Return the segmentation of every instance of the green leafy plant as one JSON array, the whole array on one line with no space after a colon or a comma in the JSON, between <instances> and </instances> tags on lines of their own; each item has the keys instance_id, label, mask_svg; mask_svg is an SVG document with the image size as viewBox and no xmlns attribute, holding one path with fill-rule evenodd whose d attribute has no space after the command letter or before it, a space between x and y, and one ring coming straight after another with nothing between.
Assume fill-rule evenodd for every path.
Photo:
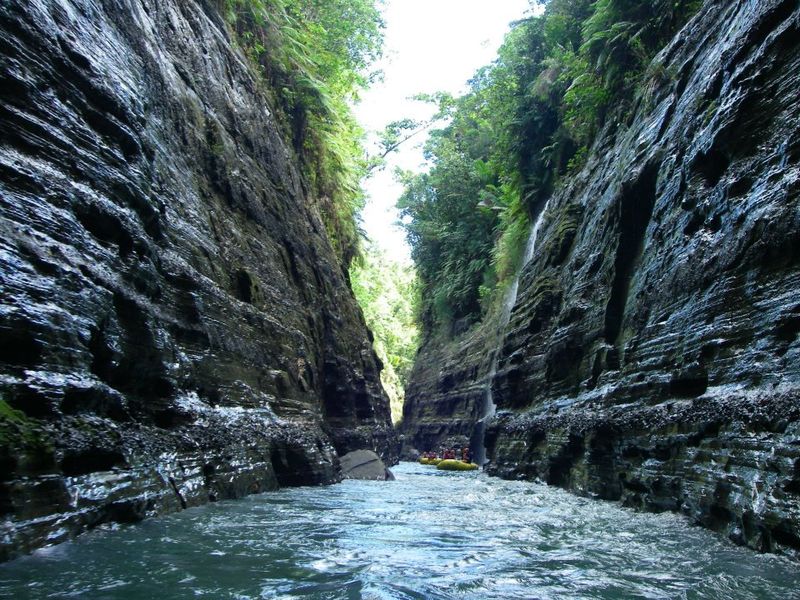
<instances>
[{"instance_id":1,"label":"green leafy plant","mask_svg":"<svg viewBox=\"0 0 800 600\"><path fill-rule=\"evenodd\" d=\"M416 274L412 266L395 260L374 246L367 245L362 255L351 267L350 274L353 290L364 313L365 319L374 336L374 347L384 366L381 376L384 388L389 396L393 422L401 419L405 386L411 369L418 345L417 315L419 298Z\"/></svg>"},{"instance_id":2,"label":"green leafy plant","mask_svg":"<svg viewBox=\"0 0 800 600\"><path fill-rule=\"evenodd\" d=\"M362 141L364 133L353 118L350 106L373 76L368 68L381 53L383 37L383 21L374 0L224 0L221 6L242 47L261 75L287 138L291 141L320 210L330 238L342 263L347 266L358 253L359 237L355 218L365 202L360 182L367 169Z\"/></svg>"},{"instance_id":3,"label":"green leafy plant","mask_svg":"<svg viewBox=\"0 0 800 600\"><path fill-rule=\"evenodd\" d=\"M532 213L540 209L561 179L585 165L594 139L614 115L611 125L622 120L640 97L645 103L671 74L651 60L703 3L699 0L548 0L542 15L521 20L512 28L493 63L476 71L466 95L449 101L449 124L433 132L425 150L431 166L428 173L400 175L406 190L398 203L418 270L422 294L421 315L425 335L449 337L481 319L502 294L519 269Z\"/></svg>"}]
</instances>

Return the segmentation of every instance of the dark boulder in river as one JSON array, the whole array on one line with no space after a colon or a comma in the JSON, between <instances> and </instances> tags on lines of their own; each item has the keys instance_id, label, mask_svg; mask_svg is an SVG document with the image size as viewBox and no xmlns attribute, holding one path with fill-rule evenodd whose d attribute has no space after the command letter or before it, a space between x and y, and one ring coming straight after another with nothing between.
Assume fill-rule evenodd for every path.
<instances>
[{"instance_id":1,"label":"dark boulder in river","mask_svg":"<svg viewBox=\"0 0 800 600\"><path fill-rule=\"evenodd\" d=\"M355 450L341 457L340 461L342 476L346 479L371 480L393 480L394 476L376 453L368 450Z\"/></svg>"},{"instance_id":2,"label":"dark boulder in river","mask_svg":"<svg viewBox=\"0 0 800 600\"><path fill-rule=\"evenodd\" d=\"M432 448L452 434L474 436L480 430L488 384L498 411L485 439L492 473L508 478L539 479L581 494L619 500L627 505L657 511L677 511L752 548L800 556L800 160L800 7L795 0L737 2L709 1L655 59L646 88L627 121L608 124L596 142L585 167L556 191L547 204L533 257L521 274L518 299L501 337L489 320L449 343L431 340L417 361L407 393L403 430L408 447Z\"/></svg>"},{"instance_id":3,"label":"dark boulder in river","mask_svg":"<svg viewBox=\"0 0 800 600\"><path fill-rule=\"evenodd\" d=\"M0 9L0 249L0 471L0 560L67 538L105 521L133 521L155 514L286 485L321 484L339 480L336 456L360 448L373 448L391 465L399 451L369 334L295 158L274 117L269 98L211 2L188 0L134 0L122 3L99 0L30 0L4 3Z\"/></svg>"}]
</instances>

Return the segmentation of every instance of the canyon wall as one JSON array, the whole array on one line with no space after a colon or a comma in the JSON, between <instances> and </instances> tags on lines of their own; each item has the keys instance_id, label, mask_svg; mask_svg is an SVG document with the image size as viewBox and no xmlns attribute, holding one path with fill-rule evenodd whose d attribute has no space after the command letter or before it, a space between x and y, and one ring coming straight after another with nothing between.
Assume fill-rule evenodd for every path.
<instances>
[{"instance_id":1,"label":"canyon wall","mask_svg":"<svg viewBox=\"0 0 800 600\"><path fill-rule=\"evenodd\" d=\"M230 35L215 3L204 0L32 0L4 3L0 11L0 121L3 133L0 142L0 427L0 560L63 540L105 521L133 521L162 512L286 485L330 483L340 479L338 455L357 448L376 449L389 463L397 460L396 440L369 333L290 148L284 139L263 85Z\"/></svg>"},{"instance_id":2,"label":"canyon wall","mask_svg":"<svg viewBox=\"0 0 800 600\"><path fill-rule=\"evenodd\" d=\"M534 257L521 273L519 298L500 338L491 319L459 339L446 343L428 342L411 377L403 425L406 447L428 450L452 434L474 435L488 384L498 411L486 435L490 474L540 481L643 509L677 511L752 548L800 556L800 147L800 8L794 0L707 1L699 13L653 61L632 115L608 124L595 143L585 168L563 181L548 204ZM488 378L493 353L499 353L496 377Z\"/></svg>"}]
</instances>

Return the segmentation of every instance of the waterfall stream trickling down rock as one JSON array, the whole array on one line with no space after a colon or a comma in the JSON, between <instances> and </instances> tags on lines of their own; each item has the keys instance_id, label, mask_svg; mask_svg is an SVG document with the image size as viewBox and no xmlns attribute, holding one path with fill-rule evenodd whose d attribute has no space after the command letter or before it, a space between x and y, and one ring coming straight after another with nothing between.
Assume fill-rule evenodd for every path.
<instances>
[{"instance_id":1,"label":"waterfall stream trickling down rock","mask_svg":"<svg viewBox=\"0 0 800 600\"><path fill-rule=\"evenodd\" d=\"M497 340L496 349L492 354L491 365L486 379L484 401L481 417L476 426L476 439L482 441L477 449L475 457L477 464L482 465L486 462L486 449L484 441L487 426L497 410L493 398L492 383L497 371L499 359L499 353L505 334L505 329L509 322L512 311L516 303L521 275L524 269L532 259L536 250L538 237L549 203L549 198L536 217L531 227L521 263L512 283L507 290L497 328Z\"/></svg>"}]
</instances>

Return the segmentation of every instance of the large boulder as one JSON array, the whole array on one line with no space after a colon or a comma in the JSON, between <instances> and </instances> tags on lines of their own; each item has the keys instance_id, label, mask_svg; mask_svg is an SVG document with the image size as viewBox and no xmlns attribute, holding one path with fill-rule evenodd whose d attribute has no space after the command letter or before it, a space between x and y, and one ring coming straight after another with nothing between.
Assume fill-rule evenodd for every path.
<instances>
[{"instance_id":1,"label":"large boulder","mask_svg":"<svg viewBox=\"0 0 800 600\"><path fill-rule=\"evenodd\" d=\"M343 479L372 480L394 480L393 474L385 465L379 456L374 452L370 450L357 450L348 453L339 458L342 472Z\"/></svg>"}]
</instances>

